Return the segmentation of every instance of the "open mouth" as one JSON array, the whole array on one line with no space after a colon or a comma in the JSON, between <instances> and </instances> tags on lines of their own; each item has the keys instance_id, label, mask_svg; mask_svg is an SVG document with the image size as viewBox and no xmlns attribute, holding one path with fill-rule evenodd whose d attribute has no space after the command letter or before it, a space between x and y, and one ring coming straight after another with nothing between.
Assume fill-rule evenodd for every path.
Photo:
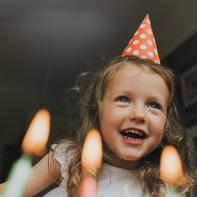
<instances>
[{"instance_id":1,"label":"open mouth","mask_svg":"<svg viewBox=\"0 0 197 197\"><path fill-rule=\"evenodd\" d=\"M147 135L144 131L136 129L127 129L125 130L124 130L120 132L122 136L126 137L128 140L132 140L139 141L144 139L148 136Z\"/></svg>"}]
</instances>

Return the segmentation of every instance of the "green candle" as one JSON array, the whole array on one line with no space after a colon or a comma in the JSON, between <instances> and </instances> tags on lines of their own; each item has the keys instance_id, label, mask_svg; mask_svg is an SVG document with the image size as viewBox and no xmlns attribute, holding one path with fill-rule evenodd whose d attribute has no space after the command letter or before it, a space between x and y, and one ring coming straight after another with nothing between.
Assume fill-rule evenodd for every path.
<instances>
[{"instance_id":1,"label":"green candle","mask_svg":"<svg viewBox=\"0 0 197 197\"><path fill-rule=\"evenodd\" d=\"M180 197L180 196L173 188L169 188L166 193L164 193L163 197Z\"/></svg>"},{"instance_id":2,"label":"green candle","mask_svg":"<svg viewBox=\"0 0 197 197\"><path fill-rule=\"evenodd\" d=\"M44 109L40 109L37 113L33 119L28 129L23 141L22 145L22 149L25 155L24 155L18 160L14 164L9 175L8 180L5 185L5 189L4 189L2 194L0 194L0 197L22 197L24 194L27 182L31 172L31 160L30 156L33 155L42 155L46 149L46 145L48 140L50 128L50 115L48 111Z\"/></svg>"},{"instance_id":3,"label":"green candle","mask_svg":"<svg viewBox=\"0 0 197 197\"><path fill-rule=\"evenodd\" d=\"M8 180L5 185L5 188L1 196L4 197L22 197L24 193L27 181L29 176L30 176L31 170L31 161L30 157L26 156L22 156L20 159L15 162L13 166L9 175Z\"/></svg>"}]
</instances>

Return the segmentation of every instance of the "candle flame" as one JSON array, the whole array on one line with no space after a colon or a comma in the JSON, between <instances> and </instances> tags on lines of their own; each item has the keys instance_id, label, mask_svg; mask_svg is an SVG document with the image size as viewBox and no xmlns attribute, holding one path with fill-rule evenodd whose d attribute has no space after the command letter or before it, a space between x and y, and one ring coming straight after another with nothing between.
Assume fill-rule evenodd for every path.
<instances>
[{"instance_id":1,"label":"candle flame","mask_svg":"<svg viewBox=\"0 0 197 197\"><path fill-rule=\"evenodd\" d=\"M102 159L102 142L100 134L96 129L91 129L88 133L86 138L84 144L82 152L81 164L82 164L83 171L85 174L95 176L97 172L98 169L100 168Z\"/></svg>"},{"instance_id":2,"label":"candle flame","mask_svg":"<svg viewBox=\"0 0 197 197\"><path fill-rule=\"evenodd\" d=\"M44 109L42 109L38 111L31 122L26 134L22 143L22 150L25 154L30 155L34 155L41 156L45 153L46 149L46 145L48 140L50 128L50 115L48 111Z\"/></svg>"},{"instance_id":3,"label":"candle flame","mask_svg":"<svg viewBox=\"0 0 197 197\"><path fill-rule=\"evenodd\" d=\"M164 147L161 157L160 166L160 175L163 180L170 185L177 186L181 186L185 185L186 181L186 179L184 175L182 164L180 157L175 147L171 145L166 145L168 146Z\"/></svg>"}]
</instances>

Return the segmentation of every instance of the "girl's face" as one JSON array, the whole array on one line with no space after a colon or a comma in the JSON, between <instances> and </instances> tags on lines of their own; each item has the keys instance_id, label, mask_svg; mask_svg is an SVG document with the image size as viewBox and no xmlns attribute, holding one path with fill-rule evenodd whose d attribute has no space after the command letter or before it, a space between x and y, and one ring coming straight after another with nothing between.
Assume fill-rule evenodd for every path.
<instances>
[{"instance_id":1,"label":"girl's face","mask_svg":"<svg viewBox=\"0 0 197 197\"><path fill-rule=\"evenodd\" d=\"M131 161L131 163L137 163L143 157L155 149L160 144L163 134L166 118L169 93L168 89L163 79L159 75L152 73L146 68L141 69L134 65L126 65L118 71L108 85L103 99L100 112L101 118L101 128L103 139L106 144L112 153L121 159Z\"/></svg>"}]
</instances>

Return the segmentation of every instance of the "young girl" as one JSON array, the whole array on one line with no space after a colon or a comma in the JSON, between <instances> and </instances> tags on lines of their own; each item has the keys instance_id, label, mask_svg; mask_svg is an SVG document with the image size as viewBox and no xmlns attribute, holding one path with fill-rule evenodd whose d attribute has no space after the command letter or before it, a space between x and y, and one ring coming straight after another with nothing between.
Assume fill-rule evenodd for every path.
<instances>
[{"instance_id":1,"label":"young girl","mask_svg":"<svg viewBox=\"0 0 197 197\"><path fill-rule=\"evenodd\" d=\"M80 160L83 144L88 130L92 128L98 129L101 133L103 141L103 165L97 178L99 183L98 197L105 197L109 196L118 197L131 197L160 196L167 188L166 184L161 180L159 175L160 155L162 148L165 144L171 144L176 147L182 159L184 171L187 178L187 182L185 186L177 188L183 196L194 196L196 181L194 160L192 143L179 122L174 101L174 90L173 73L166 67L148 60L141 59L133 56L130 57L119 57L110 62L108 66L99 72L92 74L89 82L89 86L86 90L84 95L81 99L81 126L78 132L78 138L75 140L65 140L57 145L52 147L52 151L47 155L36 165L33 168L32 176L27 186L26 196L32 196L55 181L59 181L60 185L44 196L49 197L71 197L78 196L78 191L81 172Z\"/></svg>"}]
</instances>

